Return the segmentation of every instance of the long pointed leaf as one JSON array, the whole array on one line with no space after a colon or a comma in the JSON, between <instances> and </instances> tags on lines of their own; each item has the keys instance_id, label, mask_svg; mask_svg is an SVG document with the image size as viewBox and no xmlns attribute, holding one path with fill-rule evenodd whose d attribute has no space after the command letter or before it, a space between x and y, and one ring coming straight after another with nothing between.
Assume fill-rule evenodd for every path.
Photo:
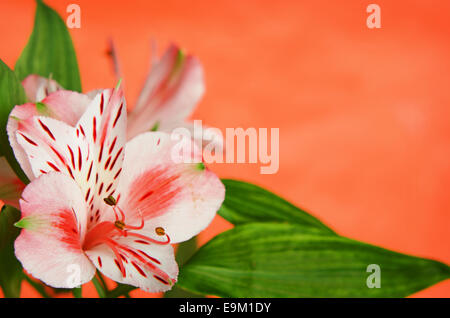
<instances>
[{"instance_id":1,"label":"long pointed leaf","mask_svg":"<svg viewBox=\"0 0 450 318\"><path fill-rule=\"evenodd\" d=\"M195 292L226 297L404 297L450 277L450 270L447 265L431 260L406 255L338 236L324 234L319 230L297 225L265 223L254 223L239 226L217 236L198 251L182 269L178 284L184 288ZM366 271L371 263L380 267L380 288L368 288L367 281L372 273Z\"/></svg>"},{"instance_id":2,"label":"long pointed leaf","mask_svg":"<svg viewBox=\"0 0 450 318\"><path fill-rule=\"evenodd\" d=\"M6 131L6 127L9 115L14 106L17 105L24 104L26 101L25 93L22 85L14 73L4 62L0 60L0 147L4 156L17 175L23 182L28 183L28 179L20 167L16 160L12 149L10 146L8 136Z\"/></svg>"},{"instance_id":3,"label":"long pointed leaf","mask_svg":"<svg viewBox=\"0 0 450 318\"><path fill-rule=\"evenodd\" d=\"M245 224L255 222L277 222L285 223L287 222L295 224L306 225L320 229L330 234L335 232L325 225L319 220L313 216L278 196L256 185L237 180L223 179L222 181L226 188L226 196L223 204L218 213L227 220L236 225Z\"/></svg>"},{"instance_id":4,"label":"long pointed leaf","mask_svg":"<svg viewBox=\"0 0 450 318\"><path fill-rule=\"evenodd\" d=\"M71 38L65 23L56 12L41 1L37 0L37 5L35 19L34 28L27 45L18 60L15 67L15 71L22 81L27 75L36 74L46 77L51 77L68 90L81 91L81 83L76 56Z\"/></svg>"}]
</instances>

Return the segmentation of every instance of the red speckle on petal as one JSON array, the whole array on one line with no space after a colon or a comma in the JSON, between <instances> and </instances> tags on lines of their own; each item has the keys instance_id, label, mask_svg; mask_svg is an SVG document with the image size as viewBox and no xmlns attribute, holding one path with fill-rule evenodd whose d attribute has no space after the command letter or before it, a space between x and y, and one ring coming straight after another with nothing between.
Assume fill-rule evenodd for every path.
<instances>
[{"instance_id":1,"label":"red speckle on petal","mask_svg":"<svg viewBox=\"0 0 450 318\"><path fill-rule=\"evenodd\" d=\"M69 151L71 158L72 167L75 169L75 160L73 152L70 146L68 144L67 147Z\"/></svg>"},{"instance_id":2,"label":"red speckle on petal","mask_svg":"<svg viewBox=\"0 0 450 318\"><path fill-rule=\"evenodd\" d=\"M110 146L108 154L111 155L112 152L114 148L115 144L117 140L117 136L116 136L111 144L111 146Z\"/></svg>"},{"instance_id":3,"label":"red speckle on petal","mask_svg":"<svg viewBox=\"0 0 450 318\"><path fill-rule=\"evenodd\" d=\"M121 114L123 106L123 103L122 103L119 109L113 124L113 129L117 123L118 120Z\"/></svg>"},{"instance_id":4,"label":"red speckle on petal","mask_svg":"<svg viewBox=\"0 0 450 318\"><path fill-rule=\"evenodd\" d=\"M50 137L52 139L55 141L56 141L56 140L50 129L44 124L43 124L41 120L39 119L38 121L41 126L44 130Z\"/></svg>"},{"instance_id":5,"label":"red speckle on petal","mask_svg":"<svg viewBox=\"0 0 450 318\"><path fill-rule=\"evenodd\" d=\"M54 164L51 162L47 161L47 164L54 170L58 172L60 172L59 168Z\"/></svg>"},{"instance_id":6,"label":"red speckle on petal","mask_svg":"<svg viewBox=\"0 0 450 318\"><path fill-rule=\"evenodd\" d=\"M169 283L160 277L156 275L153 275L153 277L162 283L166 285L170 284Z\"/></svg>"},{"instance_id":7,"label":"red speckle on petal","mask_svg":"<svg viewBox=\"0 0 450 318\"><path fill-rule=\"evenodd\" d=\"M35 146L38 146L37 143L36 143L32 140L24 135L25 134L19 133L27 142Z\"/></svg>"},{"instance_id":8,"label":"red speckle on petal","mask_svg":"<svg viewBox=\"0 0 450 318\"><path fill-rule=\"evenodd\" d=\"M95 144L96 141L96 136L97 138L96 129L96 117L94 117L93 120L93 140Z\"/></svg>"},{"instance_id":9,"label":"red speckle on petal","mask_svg":"<svg viewBox=\"0 0 450 318\"><path fill-rule=\"evenodd\" d=\"M81 132L85 138L85 133L83 127L80 125L79 127Z\"/></svg>"},{"instance_id":10,"label":"red speckle on petal","mask_svg":"<svg viewBox=\"0 0 450 318\"><path fill-rule=\"evenodd\" d=\"M142 276L147 277L147 275L145 273L135 262L131 261L131 263Z\"/></svg>"},{"instance_id":11,"label":"red speckle on petal","mask_svg":"<svg viewBox=\"0 0 450 318\"><path fill-rule=\"evenodd\" d=\"M100 107L100 114L104 113L103 112L104 102L104 96L102 92L101 96Z\"/></svg>"}]
</instances>

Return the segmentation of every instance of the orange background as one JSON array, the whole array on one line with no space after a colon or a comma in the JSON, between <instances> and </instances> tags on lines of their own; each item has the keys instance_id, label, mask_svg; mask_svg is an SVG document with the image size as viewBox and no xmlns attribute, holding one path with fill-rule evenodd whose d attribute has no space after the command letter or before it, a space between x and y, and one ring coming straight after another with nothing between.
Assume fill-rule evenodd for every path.
<instances>
[{"instance_id":1,"label":"orange background","mask_svg":"<svg viewBox=\"0 0 450 318\"><path fill-rule=\"evenodd\" d=\"M207 90L206 95L193 116L224 131L226 127L280 127L280 171L273 175L259 175L259 165L218 164L212 167L222 177L239 178L260 184L310 211L341 234L398 251L450 263L449 233L450 225L450 146L450 89L450 34L450 1L331 1L327 0L291 1L178 1L46 0L66 19L66 6L72 2L81 5L81 29L71 30L79 61L84 90L114 86L116 81L106 54L107 38L113 37L121 63L129 104L133 104L148 71L151 39L157 40L160 53L172 40L199 57L205 67ZM0 58L12 67L26 43L32 28L35 5L33 0L0 1ZM371 30L366 27L366 6L373 2L381 6L382 29ZM425 297L450 297L450 284L448 280L415 295ZM203 243L230 225L218 217L201 237ZM37 296L25 284L22 296ZM96 295L90 286L84 290L85 296ZM136 291L132 296L147 296L144 292Z\"/></svg>"}]
</instances>

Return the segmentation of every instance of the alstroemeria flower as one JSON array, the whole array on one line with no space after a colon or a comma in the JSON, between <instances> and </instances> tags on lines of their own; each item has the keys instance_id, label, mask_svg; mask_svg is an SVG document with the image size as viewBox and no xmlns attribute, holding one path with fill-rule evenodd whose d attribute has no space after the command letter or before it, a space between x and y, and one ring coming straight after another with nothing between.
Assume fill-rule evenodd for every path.
<instances>
[{"instance_id":1,"label":"alstroemeria flower","mask_svg":"<svg viewBox=\"0 0 450 318\"><path fill-rule=\"evenodd\" d=\"M188 239L197 234L210 223L224 198L224 187L218 178L201 164L194 150L190 155L193 163L175 163L172 159L172 149L181 142L190 144L190 140L173 141L170 135L162 132L146 132L126 143L126 107L121 90L104 90L85 106L79 101L88 97L73 93L67 96L67 100L56 94L67 94L60 91L49 95L42 104L27 104L14 108L8 123L8 130L11 143L22 167L33 181L25 188L20 201L22 219L16 224L23 229L15 243L16 256L29 273L52 287L72 288L91 280L96 268L115 281L135 286L153 292L168 290L176 280L178 269L170 243L177 243ZM31 105L35 106L37 112L54 112L56 116L73 120L78 111L82 112L80 119L71 126L63 121L38 115L21 117L22 113L30 114ZM71 106L72 110L62 104L49 107L49 99L57 97ZM72 278L74 270L80 277Z\"/></svg>"},{"instance_id":2,"label":"alstroemeria flower","mask_svg":"<svg viewBox=\"0 0 450 318\"><path fill-rule=\"evenodd\" d=\"M198 59L191 55L187 55L175 45L171 45L159 60L155 60L136 103L128 115L128 140L143 132L156 131L172 132L175 128L186 128L192 135L200 145L211 143L219 150L223 147L222 136L211 129L201 136L194 135L194 125L187 120L202 97L205 90L204 78L202 65ZM40 102L47 104L46 98L52 93L63 89L55 81L34 75L30 75L23 82L28 99L33 103ZM91 98L99 91L91 91L84 96ZM54 105L49 105L50 110ZM30 116L35 114L30 112Z\"/></svg>"},{"instance_id":3,"label":"alstroemeria flower","mask_svg":"<svg viewBox=\"0 0 450 318\"><path fill-rule=\"evenodd\" d=\"M154 130L170 132L177 128L183 127L191 131L191 136L196 137L193 132L193 124L187 120L200 100L203 96L205 89L203 69L201 63L195 56L187 55L179 48L172 44L166 51L160 60L155 61L148 76L135 106L129 114L128 136L130 138L144 131ZM211 130L208 139L202 141L205 143L214 143L218 148L222 147L223 140ZM198 140L201 146L202 140ZM207 138L204 133L203 138Z\"/></svg>"}]
</instances>

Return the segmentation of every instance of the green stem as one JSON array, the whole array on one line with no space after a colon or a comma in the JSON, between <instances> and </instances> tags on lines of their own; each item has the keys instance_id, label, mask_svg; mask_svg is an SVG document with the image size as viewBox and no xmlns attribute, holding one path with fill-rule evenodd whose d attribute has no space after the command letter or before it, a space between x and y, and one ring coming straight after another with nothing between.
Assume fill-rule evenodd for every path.
<instances>
[{"instance_id":1,"label":"green stem","mask_svg":"<svg viewBox=\"0 0 450 318\"><path fill-rule=\"evenodd\" d=\"M101 298L105 298L107 297L107 293L99 280L95 275L92 281L97 291L99 297Z\"/></svg>"},{"instance_id":2,"label":"green stem","mask_svg":"<svg viewBox=\"0 0 450 318\"><path fill-rule=\"evenodd\" d=\"M97 271L97 276L99 279L103 287L107 294L109 292L108 287L104 278L100 271Z\"/></svg>"},{"instance_id":3,"label":"green stem","mask_svg":"<svg viewBox=\"0 0 450 318\"><path fill-rule=\"evenodd\" d=\"M75 299L76 298L82 298L82 286L80 286L80 287L72 289L72 293Z\"/></svg>"}]
</instances>

